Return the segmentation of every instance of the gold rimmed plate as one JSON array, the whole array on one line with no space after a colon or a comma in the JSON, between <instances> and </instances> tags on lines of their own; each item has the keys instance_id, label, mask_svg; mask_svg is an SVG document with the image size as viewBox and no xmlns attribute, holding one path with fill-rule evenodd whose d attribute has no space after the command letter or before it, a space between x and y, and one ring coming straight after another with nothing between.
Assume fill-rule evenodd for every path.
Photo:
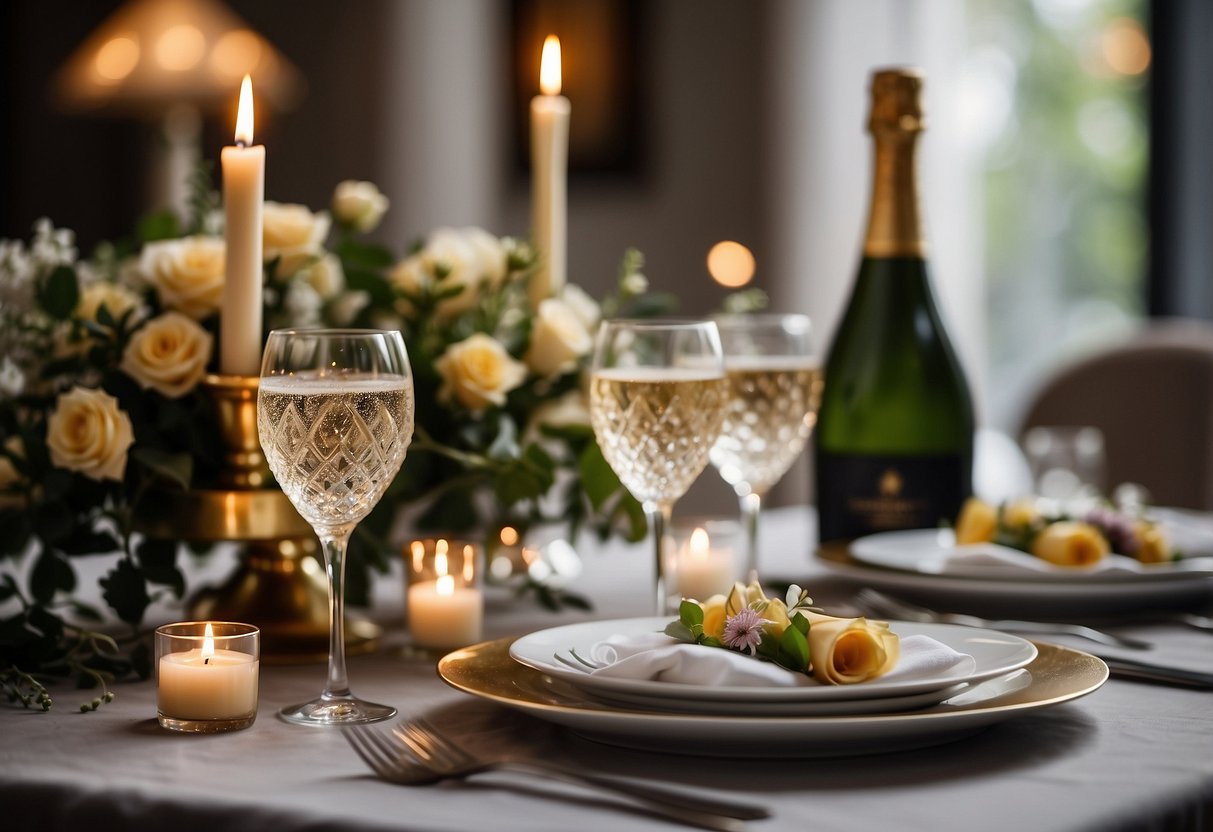
<instances>
[{"instance_id":1,"label":"gold rimmed plate","mask_svg":"<svg viewBox=\"0 0 1213 832\"><path fill-rule=\"evenodd\" d=\"M439 676L455 689L566 727L581 736L608 744L655 751L726 757L826 757L859 755L927 747L963 738L1001 721L1076 699L1098 689L1108 678L1108 666L1094 656L1062 646L1038 642L1038 655L1025 669L981 683L940 704L915 712L834 716L768 716L666 712L609 704L511 659L509 650L512 638L478 644L449 654L438 663Z\"/></svg>"}]
</instances>

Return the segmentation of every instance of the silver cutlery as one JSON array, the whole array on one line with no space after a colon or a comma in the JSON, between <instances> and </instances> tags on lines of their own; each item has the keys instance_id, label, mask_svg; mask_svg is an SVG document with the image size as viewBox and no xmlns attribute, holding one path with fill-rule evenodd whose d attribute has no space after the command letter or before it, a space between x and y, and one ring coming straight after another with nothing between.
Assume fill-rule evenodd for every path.
<instances>
[{"instance_id":1,"label":"silver cutlery","mask_svg":"<svg viewBox=\"0 0 1213 832\"><path fill-rule=\"evenodd\" d=\"M1209 673L1171 666L1158 665L1121 657L1098 655L1107 665L1112 676L1123 678L1150 681L1203 690L1213 690L1213 673Z\"/></svg>"},{"instance_id":2,"label":"silver cutlery","mask_svg":"<svg viewBox=\"0 0 1213 832\"><path fill-rule=\"evenodd\" d=\"M381 779L401 785L425 785L445 779L462 778L481 772L504 770L574 783L626 798L642 809L681 823L722 832L741 832L745 827L743 820L769 818L769 812L762 807L597 775L569 770L542 760L495 756L485 757L473 755L443 736L422 719L393 727L391 737L374 728L361 726L343 729L342 733L358 755Z\"/></svg>"},{"instance_id":3,"label":"silver cutlery","mask_svg":"<svg viewBox=\"0 0 1213 832\"><path fill-rule=\"evenodd\" d=\"M853 600L855 606L867 613L923 623L946 623L1030 634L1064 634L1086 639L1100 644L1131 649L1149 649L1153 646L1148 642L1133 638L1113 635L1084 625L1030 621L1010 619L987 619L971 615L939 612L905 602L869 588L858 590Z\"/></svg>"}]
</instances>

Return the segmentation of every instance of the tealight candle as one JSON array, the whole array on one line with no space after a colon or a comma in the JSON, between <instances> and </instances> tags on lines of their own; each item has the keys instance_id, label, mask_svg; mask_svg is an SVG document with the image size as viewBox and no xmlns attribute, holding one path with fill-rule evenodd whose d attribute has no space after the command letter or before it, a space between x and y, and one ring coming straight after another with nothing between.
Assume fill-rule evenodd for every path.
<instances>
[{"instance_id":1,"label":"tealight candle","mask_svg":"<svg viewBox=\"0 0 1213 832\"><path fill-rule=\"evenodd\" d=\"M209 733L247 728L255 720L258 700L259 652L259 629L251 625L226 622L185 622L161 626L155 631L158 698L158 721L163 727L179 731Z\"/></svg>"},{"instance_id":2,"label":"tealight candle","mask_svg":"<svg viewBox=\"0 0 1213 832\"><path fill-rule=\"evenodd\" d=\"M469 543L454 543L445 539L412 541L407 552L406 575L408 580L407 599L407 623L415 647L442 649L462 647L479 641L482 637L483 617L483 594L476 584L476 547Z\"/></svg>"},{"instance_id":3,"label":"tealight candle","mask_svg":"<svg viewBox=\"0 0 1213 832\"><path fill-rule=\"evenodd\" d=\"M713 595L726 593L734 585L735 571L731 550L712 547L708 532L701 527L695 529L685 546L680 549L676 562L676 579L679 592L683 597L705 600Z\"/></svg>"}]
</instances>

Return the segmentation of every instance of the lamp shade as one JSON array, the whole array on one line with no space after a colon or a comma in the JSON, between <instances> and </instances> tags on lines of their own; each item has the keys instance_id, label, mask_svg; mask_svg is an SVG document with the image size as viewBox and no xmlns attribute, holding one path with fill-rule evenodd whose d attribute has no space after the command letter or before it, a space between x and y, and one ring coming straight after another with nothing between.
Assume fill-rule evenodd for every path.
<instances>
[{"instance_id":1,"label":"lamp shade","mask_svg":"<svg viewBox=\"0 0 1213 832\"><path fill-rule=\"evenodd\" d=\"M230 106L232 94L246 73L254 76L259 97L278 110L288 109L302 97L305 86L300 72L264 38L218 0L131 0L106 19L69 57L54 80L56 96L63 108L74 110L100 110L158 114L175 105L190 104L205 109Z\"/></svg>"}]
</instances>

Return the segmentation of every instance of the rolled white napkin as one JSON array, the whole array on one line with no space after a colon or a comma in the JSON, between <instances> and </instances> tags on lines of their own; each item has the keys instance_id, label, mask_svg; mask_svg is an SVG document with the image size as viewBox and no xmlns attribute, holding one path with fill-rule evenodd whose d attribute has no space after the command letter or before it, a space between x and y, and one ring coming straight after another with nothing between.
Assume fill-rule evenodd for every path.
<instances>
[{"instance_id":1,"label":"rolled white napkin","mask_svg":"<svg viewBox=\"0 0 1213 832\"><path fill-rule=\"evenodd\" d=\"M772 663L758 660L731 650L705 647L678 641L662 633L656 632L627 636L613 636L593 646L590 658L606 665L592 673L600 677L655 681L703 686L779 687L812 687L822 684L805 674L795 673ZM880 680L906 682L943 676L960 678L972 672L976 665L975 659L924 635L912 635L900 639L900 655L897 665Z\"/></svg>"}]
</instances>

